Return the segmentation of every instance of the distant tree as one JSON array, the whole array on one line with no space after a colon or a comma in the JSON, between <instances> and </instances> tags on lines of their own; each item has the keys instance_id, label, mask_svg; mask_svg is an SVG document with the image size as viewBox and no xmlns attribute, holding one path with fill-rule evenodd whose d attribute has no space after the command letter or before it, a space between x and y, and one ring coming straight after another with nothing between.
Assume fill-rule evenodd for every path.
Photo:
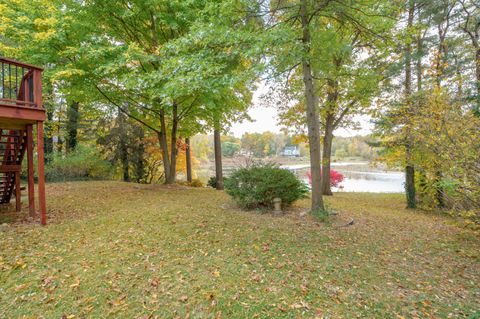
<instances>
[{"instance_id":1,"label":"distant tree","mask_svg":"<svg viewBox=\"0 0 480 319\"><path fill-rule=\"evenodd\" d=\"M241 140L241 148L254 156L260 158L277 155L282 151L286 144L286 137L282 134L275 134L268 131L263 133L243 133Z\"/></svg>"},{"instance_id":2,"label":"distant tree","mask_svg":"<svg viewBox=\"0 0 480 319\"><path fill-rule=\"evenodd\" d=\"M240 150L241 147L240 144L226 141L222 143L222 154L227 157L232 157L238 154Z\"/></svg>"},{"instance_id":3,"label":"distant tree","mask_svg":"<svg viewBox=\"0 0 480 319\"><path fill-rule=\"evenodd\" d=\"M200 135L196 135L191 138L191 143L193 154L200 160L206 161L213 156L213 138L210 140L208 135L204 135L198 134Z\"/></svg>"}]
</instances>

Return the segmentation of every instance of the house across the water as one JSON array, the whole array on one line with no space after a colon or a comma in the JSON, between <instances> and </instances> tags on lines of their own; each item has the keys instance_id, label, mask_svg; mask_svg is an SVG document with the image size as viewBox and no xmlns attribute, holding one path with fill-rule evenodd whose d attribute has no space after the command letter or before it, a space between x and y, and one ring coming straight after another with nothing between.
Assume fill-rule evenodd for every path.
<instances>
[{"instance_id":1,"label":"house across the water","mask_svg":"<svg viewBox=\"0 0 480 319\"><path fill-rule=\"evenodd\" d=\"M282 152L282 154L280 155L284 156L299 157L300 155L300 150L298 146L286 146Z\"/></svg>"}]
</instances>

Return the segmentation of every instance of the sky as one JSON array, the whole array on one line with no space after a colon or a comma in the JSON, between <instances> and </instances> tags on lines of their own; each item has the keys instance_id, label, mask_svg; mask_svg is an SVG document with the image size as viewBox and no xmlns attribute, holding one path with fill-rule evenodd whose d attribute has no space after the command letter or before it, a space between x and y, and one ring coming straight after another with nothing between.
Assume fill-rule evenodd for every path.
<instances>
[{"instance_id":1,"label":"sky","mask_svg":"<svg viewBox=\"0 0 480 319\"><path fill-rule=\"evenodd\" d=\"M248 112L253 121L251 122L246 120L242 122L234 123L229 131L236 137L240 137L245 133L262 133L268 131L280 134L282 126L278 124L278 115L276 109L273 107L267 107L260 103L260 98L267 90L264 85L260 85L253 96L253 106ZM335 136L339 136L348 137L358 135L366 135L371 133L373 126L368 116L360 116L355 118L361 125L361 130L343 129L338 129L334 132Z\"/></svg>"}]
</instances>

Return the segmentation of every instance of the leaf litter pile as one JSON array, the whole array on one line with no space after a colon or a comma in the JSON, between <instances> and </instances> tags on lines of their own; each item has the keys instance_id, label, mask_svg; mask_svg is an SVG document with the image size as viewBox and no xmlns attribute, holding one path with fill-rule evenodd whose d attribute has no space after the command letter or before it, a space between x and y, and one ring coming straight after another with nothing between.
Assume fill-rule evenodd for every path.
<instances>
[{"instance_id":1,"label":"leaf litter pile","mask_svg":"<svg viewBox=\"0 0 480 319\"><path fill-rule=\"evenodd\" d=\"M308 200L296 203L289 214L282 217L224 208L233 206L228 196L215 190L178 187L146 186L116 182L80 182L48 185L47 194L50 223L45 227L26 222L10 222L0 227L0 314L6 318L363 318L477 318L480 314L480 239L475 233L459 228L449 219L440 215L405 210L402 195L340 193L326 200L337 212L355 219L354 226L342 228L318 222L311 216L300 217L295 211L303 211L308 208Z\"/></svg>"}]
</instances>

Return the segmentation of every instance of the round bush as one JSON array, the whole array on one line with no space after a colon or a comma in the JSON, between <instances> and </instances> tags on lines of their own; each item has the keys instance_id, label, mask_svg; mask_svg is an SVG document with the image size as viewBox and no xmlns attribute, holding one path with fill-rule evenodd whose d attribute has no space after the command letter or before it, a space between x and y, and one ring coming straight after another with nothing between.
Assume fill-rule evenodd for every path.
<instances>
[{"instance_id":1,"label":"round bush","mask_svg":"<svg viewBox=\"0 0 480 319\"><path fill-rule=\"evenodd\" d=\"M225 182L225 191L243 208L249 209L256 208L273 208L273 198L282 198L282 205L287 206L293 203L295 200L306 197L309 190L305 183L301 181L290 171L271 165L265 165L248 168L242 168L235 171Z\"/></svg>"}]
</instances>

